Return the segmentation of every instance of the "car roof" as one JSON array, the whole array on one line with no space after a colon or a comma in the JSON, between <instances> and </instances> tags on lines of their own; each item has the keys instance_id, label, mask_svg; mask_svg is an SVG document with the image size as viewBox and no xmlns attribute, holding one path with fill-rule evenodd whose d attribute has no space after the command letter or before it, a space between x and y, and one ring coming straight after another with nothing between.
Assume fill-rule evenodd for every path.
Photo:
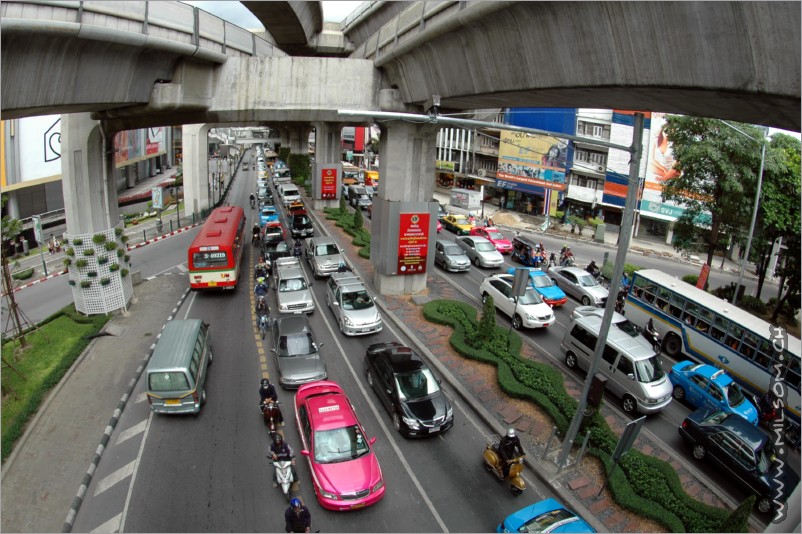
<instances>
[{"instance_id":1,"label":"car roof","mask_svg":"<svg viewBox=\"0 0 802 534\"><path fill-rule=\"evenodd\" d=\"M341 428L347 426L351 426L358 423L351 407L350 401L342 390L338 387L331 387L315 388L311 391L305 389L306 396L304 396L306 403L310 420L314 422L315 430L322 431ZM326 385L319 383L329 381L318 381L316 385Z\"/></svg>"},{"instance_id":2,"label":"car roof","mask_svg":"<svg viewBox=\"0 0 802 534\"><path fill-rule=\"evenodd\" d=\"M553 269L557 272L571 272L577 275L589 275L589 273L584 269L578 267L574 267L568 266L570 267L556 267Z\"/></svg>"},{"instance_id":3,"label":"car roof","mask_svg":"<svg viewBox=\"0 0 802 534\"><path fill-rule=\"evenodd\" d=\"M643 344L638 338L634 338L625 332L618 328L610 328L608 332L607 341L614 344L617 348L627 353L636 361L647 359L655 355L655 351L647 344ZM602 320L602 317L595 315L588 315L574 320L574 323L583 325L596 335L599 333Z\"/></svg>"},{"instance_id":4,"label":"car roof","mask_svg":"<svg viewBox=\"0 0 802 534\"><path fill-rule=\"evenodd\" d=\"M335 242L333 238L328 236L320 236L318 237L314 237L310 239L310 242L314 243L316 245L327 244L332 243L330 244L335 244Z\"/></svg>"},{"instance_id":5,"label":"car roof","mask_svg":"<svg viewBox=\"0 0 802 534\"><path fill-rule=\"evenodd\" d=\"M307 318L305 314L292 314L277 317L275 320L277 323L278 332L280 336L306 333L307 332L311 333L311 331Z\"/></svg>"},{"instance_id":6,"label":"car roof","mask_svg":"<svg viewBox=\"0 0 802 534\"><path fill-rule=\"evenodd\" d=\"M741 416L735 413L727 413L727 416L717 425L725 428L735 434L744 441L749 444L753 450L759 449L764 442L768 440L768 436L758 427L751 423ZM696 411L706 410L703 407Z\"/></svg>"},{"instance_id":7,"label":"car roof","mask_svg":"<svg viewBox=\"0 0 802 534\"><path fill-rule=\"evenodd\" d=\"M278 270L278 276L282 279L288 279L305 278L302 268L295 266L287 266L285 267L280 267Z\"/></svg>"},{"instance_id":8,"label":"car roof","mask_svg":"<svg viewBox=\"0 0 802 534\"><path fill-rule=\"evenodd\" d=\"M387 355L388 362L395 373L402 373L415 371L427 366L418 354L409 347L403 346L395 346L389 347L383 352Z\"/></svg>"},{"instance_id":9,"label":"car roof","mask_svg":"<svg viewBox=\"0 0 802 534\"><path fill-rule=\"evenodd\" d=\"M483 242L490 243L492 242L486 238L482 236L472 235L468 235L470 236L458 236L457 239L462 240L468 239L472 239L475 243L479 243Z\"/></svg>"}]
</instances>

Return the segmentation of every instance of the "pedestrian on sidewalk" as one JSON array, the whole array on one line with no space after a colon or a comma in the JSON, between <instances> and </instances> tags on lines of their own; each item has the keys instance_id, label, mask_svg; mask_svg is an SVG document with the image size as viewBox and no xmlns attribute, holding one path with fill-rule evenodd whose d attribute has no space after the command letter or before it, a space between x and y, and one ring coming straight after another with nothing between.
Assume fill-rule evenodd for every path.
<instances>
[{"instance_id":1,"label":"pedestrian on sidewalk","mask_svg":"<svg viewBox=\"0 0 802 534\"><path fill-rule=\"evenodd\" d=\"M49 254L52 255L55 253L55 240L53 234L51 234L48 244Z\"/></svg>"}]
</instances>

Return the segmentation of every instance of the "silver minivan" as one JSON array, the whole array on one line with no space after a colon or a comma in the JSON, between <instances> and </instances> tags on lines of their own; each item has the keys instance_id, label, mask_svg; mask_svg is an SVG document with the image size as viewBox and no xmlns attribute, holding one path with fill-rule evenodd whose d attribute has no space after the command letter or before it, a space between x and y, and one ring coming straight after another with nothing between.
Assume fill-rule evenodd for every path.
<instances>
[{"instance_id":1,"label":"silver minivan","mask_svg":"<svg viewBox=\"0 0 802 534\"><path fill-rule=\"evenodd\" d=\"M198 413L206 400L205 385L208 367L213 362L209 336L209 324L197 319L191 320L172 320L165 325L145 371L147 399L153 412L165 414Z\"/></svg>"},{"instance_id":2,"label":"silver minivan","mask_svg":"<svg viewBox=\"0 0 802 534\"><path fill-rule=\"evenodd\" d=\"M607 380L607 388L621 398L624 411L628 413L640 412L646 414L657 413L672 401L672 386L667 373L663 370L661 361L649 342L642 336L633 336L618 328L610 328L598 370ZM585 371L589 368L598 338L602 317L592 315L573 319L560 345L567 366L572 369L578 366Z\"/></svg>"}]
</instances>

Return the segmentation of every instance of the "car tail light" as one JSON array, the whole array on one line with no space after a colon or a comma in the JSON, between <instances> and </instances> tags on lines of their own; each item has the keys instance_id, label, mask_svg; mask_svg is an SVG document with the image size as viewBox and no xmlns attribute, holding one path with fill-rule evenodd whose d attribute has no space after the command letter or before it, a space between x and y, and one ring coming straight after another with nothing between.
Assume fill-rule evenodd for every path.
<instances>
[{"instance_id":1,"label":"car tail light","mask_svg":"<svg viewBox=\"0 0 802 534\"><path fill-rule=\"evenodd\" d=\"M683 420L683 421L681 425L682 428L685 429L687 428L687 420Z\"/></svg>"}]
</instances>

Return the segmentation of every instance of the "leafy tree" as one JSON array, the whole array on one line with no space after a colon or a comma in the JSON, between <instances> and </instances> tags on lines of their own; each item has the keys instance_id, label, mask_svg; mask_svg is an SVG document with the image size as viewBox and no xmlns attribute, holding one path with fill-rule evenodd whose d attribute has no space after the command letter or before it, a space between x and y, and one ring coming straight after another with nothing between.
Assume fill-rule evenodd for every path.
<instances>
[{"instance_id":1,"label":"leafy tree","mask_svg":"<svg viewBox=\"0 0 802 534\"><path fill-rule=\"evenodd\" d=\"M750 516L756 500L756 495L750 495L723 521L720 532L729 533L744 532L748 532L748 520Z\"/></svg>"},{"instance_id":2,"label":"leafy tree","mask_svg":"<svg viewBox=\"0 0 802 534\"><path fill-rule=\"evenodd\" d=\"M692 249L693 243L701 243L703 249L707 251L707 264L712 266L713 255L720 242L723 231L727 227L738 228L747 227L753 201L747 197L747 192L753 189L759 167L760 152L755 150L755 143L720 120L685 116L668 116L665 132L676 157L675 169L681 174L663 184L662 199L683 204L686 208L675 227L678 248ZM735 124L738 128L757 139L763 138L762 132L754 125Z\"/></svg>"},{"instance_id":3,"label":"leafy tree","mask_svg":"<svg viewBox=\"0 0 802 534\"><path fill-rule=\"evenodd\" d=\"M754 251L748 258L756 263L759 277L757 294L760 298L765 277L772 274L766 271L770 261L773 243L779 238L783 238L783 243L799 242L801 238L802 219L800 215L800 140L787 135L778 133L773 135L767 148L766 159L757 220L752 246ZM794 261L793 264L798 267L798 262Z\"/></svg>"},{"instance_id":4,"label":"leafy tree","mask_svg":"<svg viewBox=\"0 0 802 534\"><path fill-rule=\"evenodd\" d=\"M496 322L496 312L493 297L488 295L483 304L482 315L477 329L475 333L475 343L479 346L485 342L489 343L493 338L493 333L495 332Z\"/></svg>"},{"instance_id":5,"label":"leafy tree","mask_svg":"<svg viewBox=\"0 0 802 534\"><path fill-rule=\"evenodd\" d=\"M358 231L360 229L364 226L364 220L362 214L361 209L357 208L353 215L353 228Z\"/></svg>"},{"instance_id":6,"label":"leafy tree","mask_svg":"<svg viewBox=\"0 0 802 534\"><path fill-rule=\"evenodd\" d=\"M18 312L14 293L11 286L10 272L8 262L8 251L2 249L2 269L3 291L9 300L9 312L10 312L17 338L23 348L27 346L27 342L25 338L23 325ZM23 224L20 220L13 218L9 215L2 215L0 231L3 238L12 242L23 231ZM8 195L2 194L2 208L4 210L8 200ZM10 365L7 361L3 361L8 365Z\"/></svg>"}]
</instances>

